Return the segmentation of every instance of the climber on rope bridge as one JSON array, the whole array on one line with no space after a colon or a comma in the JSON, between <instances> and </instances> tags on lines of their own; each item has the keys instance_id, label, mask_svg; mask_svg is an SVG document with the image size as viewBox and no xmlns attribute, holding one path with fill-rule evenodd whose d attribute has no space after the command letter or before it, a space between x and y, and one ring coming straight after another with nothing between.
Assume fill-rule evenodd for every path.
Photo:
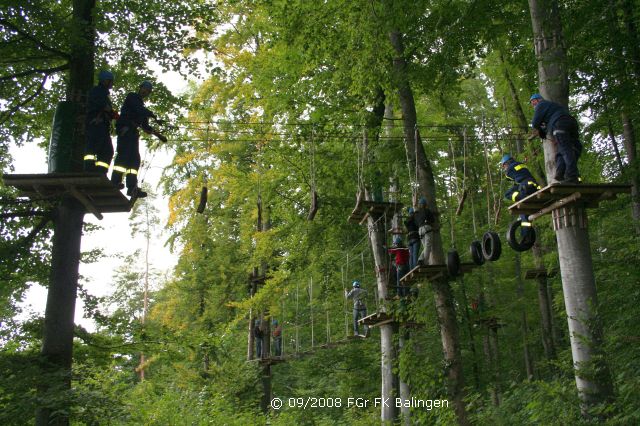
<instances>
[{"instance_id":1,"label":"climber on rope bridge","mask_svg":"<svg viewBox=\"0 0 640 426\"><path fill-rule=\"evenodd\" d=\"M367 293L367 291L361 288L359 281L355 280L352 285L352 290L347 293L345 288L345 297L348 299L353 299L353 317L354 335L358 336L368 336L368 327L364 324L364 335L361 335L359 332L358 323L359 319L366 317L367 313L366 305L364 299Z\"/></svg>"},{"instance_id":2,"label":"climber on rope bridge","mask_svg":"<svg viewBox=\"0 0 640 426\"><path fill-rule=\"evenodd\" d=\"M110 134L111 130L111 120L118 119L118 114L113 108L111 100L109 96L109 92L113 85L114 76L111 72L103 70L98 74L98 84L89 91L87 102L87 112L85 125L86 141L86 146L84 158L84 170L91 173L95 172L107 175L114 152Z\"/></svg>"},{"instance_id":3,"label":"climber on rope bridge","mask_svg":"<svg viewBox=\"0 0 640 426\"><path fill-rule=\"evenodd\" d=\"M541 189L533 176L525 164L518 162L509 154L505 154L499 163L506 175L507 179L513 181L514 185L504 193L505 199L517 202ZM525 214L520 214L521 227L521 234L524 239L530 236L531 223Z\"/></svg>"},{"instance_id":4,"label":"climber on rope bridge","mask_svg":"<svg viewBox=\"0 0 640 426\"><path fill-rule=\"evenodd\" d=\"M153 134L163 142L168 141L166 137L149 125L149 118L157 119L155 114L144 106L144 99L148 97L152 90L152 84L144 80L140 85L137 93L132 92L128 94L121 109L120 116L116 122L117 140L117 153L114 164L111 180L116 187L122 189L123 176L126 176L127 195L133 198L145 198L148 194L138 187L138 172L141 161L139 150L139 128L149 134Z\"/></svg>"}]
</instances>

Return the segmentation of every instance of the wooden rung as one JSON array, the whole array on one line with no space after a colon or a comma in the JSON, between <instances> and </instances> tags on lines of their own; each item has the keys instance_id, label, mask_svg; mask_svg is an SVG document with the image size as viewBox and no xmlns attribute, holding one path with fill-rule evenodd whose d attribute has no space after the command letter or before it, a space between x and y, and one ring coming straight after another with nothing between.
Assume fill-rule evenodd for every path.
<instances>
[{"instance_id":1,"label":"wooden rung","mask_svg":"<svg viewBox=\"0 0 640 426\"><path fill-rule=\"evenodd\" d=\"M64 186L87 210L89 212L93 214L100 220L102 220L103 216L96 208L90 200L74 186L70 184Z\"/></svg>"}]
</instances>

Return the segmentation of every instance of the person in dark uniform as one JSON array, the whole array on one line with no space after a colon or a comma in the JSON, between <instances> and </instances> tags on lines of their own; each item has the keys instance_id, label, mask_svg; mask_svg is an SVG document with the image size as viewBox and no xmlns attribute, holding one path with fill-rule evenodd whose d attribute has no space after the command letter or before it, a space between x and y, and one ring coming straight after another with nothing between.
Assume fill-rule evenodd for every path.
<instances>
[{"instance_id":1,"label":"person in dark uniform","mask_svg":"<svg viewBox=\"0 0 640 426\"><path fill-rule=\"evenodd\" d=\"M126 176L127 195L132 197L141 198L147 197L147 193L138 187L138 173L141 161L139 150L139 128L149 134L153 134L163 142L167 142L167 138L149 125L149 118L157 119L154 113L144 106L144 99L148 97L152 90L152 83L145 81L140 85L137 93L132 92L128 94L121 109L120 116L116 122L117 140L117 152L114 164L111 180L114 185L120 187L124 176Z\"/></svg>"},{"instance_id":2,"label":"person in dark uniform","mask_svg":"<svg viewBox=\"0 0 640 426\"><path fill-rule=\"evenodd\" d=\"M578 122L568 111L564 106L544 99L540 94L533 94L530 99L531 104L535 110L531 125L537 133L542 139L546 138L547 134L551 134L557 146L556 161L556 168L554 180L560 183L579 183L579 176L577 164L583 148L579 138Z\"/></svg>"},{"instance_id":3,"label":"person in dark uniform","mask_svg":"<svg viewBox=\"0 0 640 426\"><path fill-rule=\"evenodd\" d=\"M408 211L408 217L404 222L407 232L407 236L409 252L409 269L412 270L417 266L419 253L420 253L420 245L421 245L419 232L418 225L416 221L415 212L413 207L409 207L407 211Z\"/></svg>"},{"instance_id":4,"label":"person in dark uniform","mask_svg":"<svg viewBox=\"0 0 640 426\"><path fill-rule=\"evenodd\" d=\"M115 119L119 116L113 109L112 103L109 96L113 83L114 77L111 72L103 70L98 74L98 84L89 91L87 103L87 111L85 124L86 144L84 159L84 168L85 172L107 174L114 152L110 134L111 128L111 120Z\"/></svg>"},{"instance_id":5,"label":"person in dark uniform","mask_svg":"<svg viewBox=\"0 0 640 426\"><path fill-rule=\"evenodd\" d=\"M502 158L499 164L505 173L508 180L514 182L511 188L504 193L505 199L510 200L514 202L519 201L541 189L537 182L525 164L518 162L509 154L505 154ZM526 215L520 214L521 228L521 235L525 238L530 235L531 224Z\"/></svg>"}]
</instances>

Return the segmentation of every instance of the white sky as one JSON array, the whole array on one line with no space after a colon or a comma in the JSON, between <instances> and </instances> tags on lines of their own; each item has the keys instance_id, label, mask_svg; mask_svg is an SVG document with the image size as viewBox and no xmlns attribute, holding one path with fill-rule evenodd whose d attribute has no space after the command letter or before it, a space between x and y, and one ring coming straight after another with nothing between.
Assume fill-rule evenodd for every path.
<instances>
[{"instance_id":1,"label":"white sky","mask_svg":"<svg viewBox=\"0 0 640 426\"><path fill-rule=\"evenodd\" d=\"M99 220L89 212L85 217L85 222L100 225L103 229L82 237L82 251L88 251L100 247L104 249L106 256L96 263L80 265L80 275L86 278L85 289L93 296L103 296L111 293L113 273L122 265L123 260L110 256L115 254L128 255L140 248L144 253L145 241L141 235L132 238L129 223L129 213L105 213L103 220ZM168 248L164 247L167 235L160 232L168 219L168 200L158 194L155 205L159 211L161 224L150 245L150 257L151 268L161 271L161 275L170 274L177 261L177 256L170 253ZM35 173L47 173L47 154L34 142L20 147L12 146L10 152L14 160L15 172L20 174ZM160 149L154 156L146 153L146 149L141 142L141 157L151 163L145 174L145 165L141 166L141 177L158 193L160 189L156 190L162 171L171 161L173 154L165 149ZM24 301L20 306L24 309L19 318L25 319L33 313L43 315L46 305L47 289L37 284L33 284L27 293ZM185 90L187 83L175 72L160 75L160 79L173 93L179 93ZM83 316L83 305L79 298L76 305L75 321L91 331L96 330L93 322ZM113 136L114 149L116 140Z\"/></svg>"}]
</instances>

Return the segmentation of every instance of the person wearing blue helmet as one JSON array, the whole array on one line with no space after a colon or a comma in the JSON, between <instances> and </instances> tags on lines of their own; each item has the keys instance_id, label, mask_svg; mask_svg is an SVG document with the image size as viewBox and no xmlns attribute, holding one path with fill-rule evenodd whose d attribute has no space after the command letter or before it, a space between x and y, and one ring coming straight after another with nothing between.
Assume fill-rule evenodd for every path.
<instances>
[{"instance_id":1,"label":"person wearing blue helmet","mask_svg":"<svg viewBox=\"0 0 640 426\"><path fill-rule=\"evenodd\" d=\"M126 177L127 195L133 198L145 198L148 194L138 187L138 173L141 161L139 146L140 128L146 133L154 135L164 142L168 141L166 137L149 125L149 118L157 119L156 115L144 106L144 101L150 94L152 90L152 84L148 81L143 81L140 85L137 92L132 92L128 94L121 109L120 116L116 122L117 140L117 152L114 164L111 180L114 185L121 187L123 178Z\"/></svg>"},{"instance_id":2,"label":"person wearing blue helmet","mask_svg":"<svg viewBox=\"0 0 640 426\"><path fill-rule=\"evenodd\" d=\"M413 207L409 207L407 210L408 215L406 220L404 222L405 227L407 231L407 237L409 253L409 269L412 270L417 266L420 249L420 241L419 228L416 219L415 211Z\"/></svg>"},{"instance_id":3,"label":"person wearing blue helmet","mask_svg":"<svg viewBox=\"0 0 640 426\"><path fill-rule=\"evenodd\" d=\"M364 324L364 335L359 334L358 321L367 316L367 311L365 302L366 290L361 288L360 281L354 280L352 284L352 289L348 293L345 289L345 297L348 299L353 299L353 321L354 335L359 336L365 336L368 335L368 327Z\"/></svg>"},{"instance_id":4,"label":"person wearing blue helmet","mask_svg":"<svg viewBox=\"0 0 640 426\"><path fill-rule=\"evenodd\" d=\"M93 173L107 174L114 152L111 136L111 120L116 119L118 115L114 110L110 97L110 90L113 85L114 76L111 72L103 70L98 74L98 84L90 90L87 99L87 111L85 123L85 130L86 142L84 159L84 171Z\"/></svg>"},{"instance_id":5,"label":"person wearing blue helmet","mask_svg":"<svg viewBox=\"0 0 640 426\"><path fill-rule=\"evenodd\" d=\"M579 130L577 121L564 106L544 99L541 95L536 93L530 97L530 103L535 110L531 125L535 132L540 138L544 139L548 136L553 136L552 140L556 143L557 151L555 159L556 163L556 168L554 176L555 181L561 183L579 183L579 176L577 163L582 151L582 145L579 139Z\"/></svg>"},{"instance_id":6,"label":"person wearing blue helmet","mask_svg":"<svg viewBox=\"0 0 640 426\"><path fill-rule=\"evenodd\" d=\"M418 227L419 235L421 239L423 252L421 256L419 256L418 262L424 265L428 265L432 247L432 243L431 243L434 224L435 224L435 217L432 211L427 208L427 201L425 197L421 197L418 202L418 208L415 214L415 220Z\"/></svg>"},{"instance_id":7,"label":"person wearing blue helmet","mask_svg":"<svg viewBox=\"0 0 640 426\"><path fill-rule=\"evenodd\" d=\"M502 169L505 172L507 180L513 181L512 187L506 191L504 195L505 199L515 202L519 201L541 189L536 180L529 170L526 165L517 161L509 154L504 154L499 163ZM531 224L525 214L520 215L521 227L521 233L524 238L530 234Z\"/></svg>"}]
</instances>

